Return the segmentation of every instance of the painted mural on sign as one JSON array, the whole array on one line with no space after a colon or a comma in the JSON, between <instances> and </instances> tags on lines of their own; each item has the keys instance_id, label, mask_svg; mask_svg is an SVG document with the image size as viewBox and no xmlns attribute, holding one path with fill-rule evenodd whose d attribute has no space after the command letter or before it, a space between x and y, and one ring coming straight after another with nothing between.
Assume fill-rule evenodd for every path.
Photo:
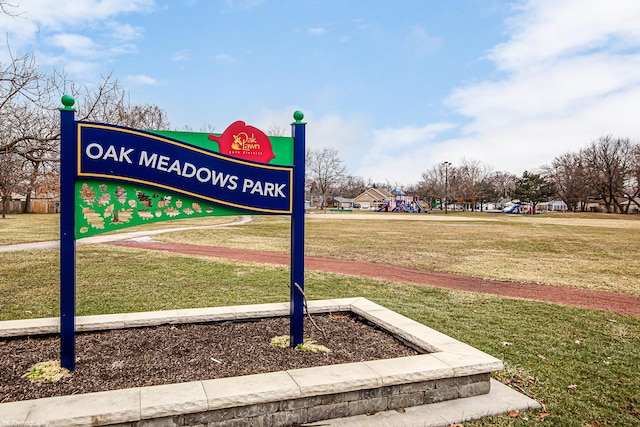
<instances>
[{"instance_id":1,"label":"painted mural on sign","mask_svg":"<svg viewBox=\"0 0 640 427\"><path fill-rule=\"evenodd\" d=\"M86 180L76 182L76 190L78 206L75 220L77 237L86 237L127 227L168 220L212 216L225 216L243 214L238 210L203 202L194 198L186 197L169 192L160 191L144 186L129 185L122 183L118 184L107 181Z\"/></svg>"}]
</instances>

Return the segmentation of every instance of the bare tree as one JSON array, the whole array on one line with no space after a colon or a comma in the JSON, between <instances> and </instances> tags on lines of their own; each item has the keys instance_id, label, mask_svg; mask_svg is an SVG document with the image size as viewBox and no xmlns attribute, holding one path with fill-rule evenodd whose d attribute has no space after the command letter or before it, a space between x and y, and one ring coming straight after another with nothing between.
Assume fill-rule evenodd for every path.
<instances>
[{"instance_id":1,"label":"bare tree","mask_svg":"<svg viewBox=\"0 0 640 427\"><path fill-rule=\"evenodd\" d=\"M130 103L127 94L110 74L94 90L71 82L62 74L56 72L46 75L39 69L33 55L16 56L7 45L8 59L6 63L0 63L0 165L3 178L0 193L3 202L7 202L18 187L26 199L24 209L28 212L31 195L36 193L37 186L46 181L46 187L52 189L49 182L59 169L54 165L59 161L59 115L60 97L64 91L81 100L76 107L79 111L77 119L82 120L105 121L126 126L153 129L168 126L166 113L155 105L135 105ZM0 13L11 15L13 5L4 0L0 0Z\"/></svg>"},{"instance_id":2,"label":"bare tree","mask_svg":"<svg viewBox=\"0 0 640 427\"><path fill-rule=\"evenodd\" d=\"M624 180L623 189L623 194L627 199L627 203L624 207L624 212L628 213L630 205L633 204L640 208L640 204L637 197L640 196L640 144L636 143L630 149L627 173Z\"/></svg>"},{"instance_id":3,"label":"bare tree","mask_svg":"<svg viewBox=\"0 0 640 427\"><path fill-rule=\"evenodd\" d=\"M625 179L629 172L632 149L632 144L629 138L614 138L610 135L606 135L593 142L583 151L587 167L587 177L593 188L599 197L603 200L607 212L623 212L620 202L618 198L622 196Z\"/></svg>"},{"instance_id":4,"label":"bare tree","mask_svg":"<svg viewBox=\"0 0 640 427\"><path fill-rule=\"evenodd\" d=\"M306 156L306 169L312 192L317 192L321 197L321 209L326 208L328 198L332 196L348 172L340 159L337 150L325 148L321 150L308 150Z\"/></svg>"},{"instance_id":5,"label":"bare tree","mask_svg":"<svg viewBox=\"0 0 640 427\"><path fill-rule=\"evenodd\" d=\"M12 16L16 16L16 15L12 9L18 7L15 5L8 2L10 1L4 0L0 0L0 12L7 15Z\"/></svg>"},{"instance_id":6,"label":"bare tree","mask_svg":"<svg viewBox=\"0 0 640 427\"><path fill-rule=\"evenodd\" d=\"M338 191L341 196L348 198L354 198L361 194L368 189L371 185L371 183L366 181L361 177L350 175L346 175L339 184L337 191Z\"/></svg>"},{"instance_id":7,"label":"bare tree","mask_svg":"<svg viewBox=\"0 0 640 427\"><path fill-rule=\"evenodd\" d=\"M500 196L489 176L481 180L477 185L477 193L480 207L480 211L483 211L484 209L485 202L497 202Z\"/></svg>"},{"instance_id":8,"label":"bare tree","mask_svg":"<svg viewBox=\"0 0 640 427\"><path fill-rule=\"evenodd\" d=\"M47 145L57 138L49 132L51 126L42 113L44 97L52 90L51 86L43 74L39 71L32 55L15 56L8 47L8 63L0 65L0 164L2 178L2 187L0 194L4 206L3 215L7 213L8 201L21 185L20 192L27 191L29 182L35 181L43 152L48 151Z\"/></svg>"},{"instance_id":9,"label":"bare tree","mask_svg":"<svg viewBox=\"0 0 640 427\"><path fill-rule=\"evenodd\" d=\"M16 176L10 180L5 179L4 187L1 191L3 200L8 200L15 191L15 186L20 185L22 194L26 197L24 212L30 211L30 201L33 194L38 193L38 187L45 183L48 192L54 188L50 184L58 170L55 165L59 160L59 117L58 108L62 91L66 88L79 102L76 107L78 111L77 119L106 122L132 127L147 129L168 128L167 114L156 105L137 105L130 102L127 94L110 74L96 88L90 88L67 81L64 77L56 73L46 76L39 72L33 59L30 55L17 58L13 58L10 64L0 67L0 154L4 159L0 165Z\"/></svg>"},{"instance_id":10,"label":"bare tree","mask_svg":"<svg viewBox=\"0 0 640 427\"><path fill-rule=\"evenodd\" d=\"M63 82L57 86L66 88L65 92L70 93L78 102L75 107L78 112L76 119L110 123L128 127L144 129L164 129L170 126L166 112L155 104L135 104L131 103L129 94L110 73L95 87L89 87L70 82L63 76L57 76ZM59 98L54 102L59 103Z\"/></svg>"},{"instance_id":11,"label":"bare tree","mask_svg":"<svg viewBox=\"0 0 640 427\"><path fill-rule=\"evenodd\" d=\"M460 201L464 202L470 205L471 211L475 210L477 202L486 195L481 194L481 184L487 177L493 168L477 160L469 159L462 159L461 165L453 170L453 181L457 186Z\"/></svg>"},{"instance_id":12,"label":"bare tree","mask_svg":"<svg viewBox=\"0 0 640 427\"><path fill-rule=\"evenodd\" d=\"M21 164L23 160L20 156L12 152L5 148L5 152L0 157L0 196L2 199L2 218L4 219L9 211L10 202L14 193L18 188L21 182L27 179L21 168Z\"/></svg>"},{"instance_id":13,"label":"bare tree","mask_svg":"<svg viewBox=\"0 0 640 427\"><path fill-rule=\"evenodd\" d=\"M283 127L274 124L270 126L267 130L267 135L272 136L287 136L287 130Z\"/></svg>"},{"instance_id":14,"label":"bare tree","mask_svg":"<svg viewBox=\"0 0 640 427\"><path fill-rule=\"evenodd\" d=\"M417 186L418 191L422 198L428 201L431 207L437 202L444 203L445 195L445 186L446 176L445 165L442 163L433 166L429 169L421 174L421 178L418 183Z\"/></svg>"},{"instance_id":15,"label":"bare tree","mask_svg":"<svg viewBox=\"0 0 640 427\"><path fill-rule=\"evenodd\" d=\"M511 195L515 187L516 175L509 172L502 172L498 171L490 174L487 178L490 182L493 187L496 191L499 198L504 198L511 199Z\"/></svg>"},{"instance_id":16,"label":"bare tree","mask_svg":"<svg viewBox=\"0 0 640 427\"><path fill-rule=\"evenodd\" d=\"M543 172L544 176L554 183L558 191L559 196L571 211L584 211L589 197L591 193L591 188L587 176L587 172L585 164L585 157L583 152L574 153L570 152L555 158L550 165L543 167Z\"/></svg>"}]
</instances>

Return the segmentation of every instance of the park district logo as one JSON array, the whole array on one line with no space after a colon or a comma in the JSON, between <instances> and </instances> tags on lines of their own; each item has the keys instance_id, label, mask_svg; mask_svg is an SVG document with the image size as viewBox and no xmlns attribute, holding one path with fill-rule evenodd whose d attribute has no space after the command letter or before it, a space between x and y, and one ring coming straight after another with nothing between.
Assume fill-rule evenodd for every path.
<instances>
[{"instance_id":1,"label":"park district logo","mask_svg":"<svg viewBox=\"0 0 640 427\"><path fill-rule=\"evenodd\" d=\"M257 128L247 125L242 121L236 121L229 126L220 136L208 135L209 139L218 143L219 147L220 153L239 158L262 163L267 163L275 157L273 153L271 143L267 135Z\"/></svg>"}]
</instances>

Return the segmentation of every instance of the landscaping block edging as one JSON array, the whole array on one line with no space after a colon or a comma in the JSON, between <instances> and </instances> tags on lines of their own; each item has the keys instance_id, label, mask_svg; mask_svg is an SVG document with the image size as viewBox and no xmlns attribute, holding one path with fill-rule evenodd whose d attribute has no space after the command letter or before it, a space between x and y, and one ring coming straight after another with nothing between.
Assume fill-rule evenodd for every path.
<instances>
[{"instance_id":1,"label":"landscaping block edging","mask_svg":"<svg viewBox=\"0 0 640 427\"><path fill-rule=\"evenodd\" d=\"M503 369L502 361L457 340L363 298L309 301L310 314L352 313L385 330L425 354L390 359L298 369L262 374L100 392L5 403L0 404L0 426L106 426L233 426L238 425L283 426L425 404L489 393L490 389L490 372ZM77 332L186 323L257 320L263 318L289 316L289 303L238 306L189 309L76 317ZM0 338L59 333L59 318L0 322Z\"/></svg>"}]
</instances>

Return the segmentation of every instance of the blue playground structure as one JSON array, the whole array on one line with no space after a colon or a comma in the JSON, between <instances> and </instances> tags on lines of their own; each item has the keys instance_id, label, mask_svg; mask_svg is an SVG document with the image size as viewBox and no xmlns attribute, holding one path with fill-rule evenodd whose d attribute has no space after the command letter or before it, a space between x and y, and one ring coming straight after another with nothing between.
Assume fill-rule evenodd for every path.
<instances>
[{"instance_id":1,"label":"blue playground structure","mask_svg":"<svg viewBox=\"0 0 640 427\"><path fill-rule=\"evenodd\" d=\"M416 209L410 204L402 201L401 199L400 201L396 201L396 207L391 211L394 212L402 212L413 213L417 213Z\"/></svg>"},{"instance_id":2,"label":"blue playground structure","mask_svg":"<svg viewBox=\"0 0 640 427\"><path fill-rule=\"evenodd\" d=\"M521 210L521 202L517 201L513 203L513 205L505 207L502 211L504 213L512 214L516 214L523 213Z\"/></svg>"},{"instance_id":3,"label":"blue playground structure","mask_svg":"<svg viewBox=\"0 0 640 427\"><path fill-rule=\"evenodd\" d=\"M376 211L379 212L387 212L389 211L389 207L390 203L391 202L387 201Z\"/></svg>"},{"instance_id":4,"label":"blue playground structure","mask_svg":"<svg viewBox=\"0 0 640 427\"><path fill-rule=\"evenodd\" d=\"M420 202L417 196L415 197L414 198L414 202L415 206L419 212L429 213L428 210L425 209Z\"/></svg>"},{"instance_id":5,"label":"blue playground structure","mask_svg":"<svg viewBox=\"0 0 640 427\"><path fill-rule=\"evenodd\" d=\"M395 196L395 200L387 200L376 212L399 212L416 213L420 212L429 213L429 211L421 204L417 195L411 196L407 196L407 194L401 190L397 189L394 189L390 192Z\"/></svg>"}]
</instances>

